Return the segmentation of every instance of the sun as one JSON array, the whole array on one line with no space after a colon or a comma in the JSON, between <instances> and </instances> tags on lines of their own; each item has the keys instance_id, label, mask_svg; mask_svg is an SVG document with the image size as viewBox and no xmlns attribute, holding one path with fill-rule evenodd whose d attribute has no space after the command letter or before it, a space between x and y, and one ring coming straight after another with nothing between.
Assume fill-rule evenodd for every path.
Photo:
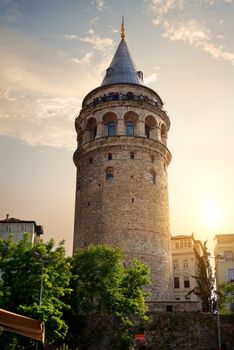
<instances>
[{"instance_id":1,"label":"sun","mask_svg":"<svg viewBox=\"0 0 234 350\"><path fill-rule=\"evenodd\" d=\"M223 215L222 211L215 202L211 201L212 200L207 200L202 206L202 214L204 225L205 225L207 229L216 231L220 229L223 223Z\"/></svg>"}]
</instances>

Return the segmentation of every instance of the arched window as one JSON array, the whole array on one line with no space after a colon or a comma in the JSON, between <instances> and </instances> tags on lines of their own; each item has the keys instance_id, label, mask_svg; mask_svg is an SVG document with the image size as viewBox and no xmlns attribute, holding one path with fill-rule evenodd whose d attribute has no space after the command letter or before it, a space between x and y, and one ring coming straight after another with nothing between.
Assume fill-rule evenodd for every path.
<instances>
[{"instance_id":1,"label":"arched window","mask_svg":"<svg viewBox=\"0 0 234 350\"><path fill-rule=\"evenodd\" d=\"M116 123L114 122L110 122L110 124L109 122L107 126L108 130L108 134L109 138L111 136L115 136L116 134Z\"/></svg>"},{"instance_id":2,"label":"arched window","mask_svg":"<svg viewBox=\"0 0 234 350\"><path fill-rule=\"evenodd\" d=\"M150 138L150 129L149 125L145 124L145 134L147 138Z\"/></svg>"},{"instance_id":3,"label":"arched window","mask_svg":"<svg viewBox=\"0 0 234 350\"><path fill-rule=\"evenodd\" d=\"M154 139L154 130L157 125L157 123L155 117L151 115L150 115L145 118L145 135L147 138Z\"/></svg>"},{"instance_id":4,"label":"arched window","mask_svg":"<svg viewBox=\"0 0 234 350\"><path fill-rule=\"evenodd\" d=\"M95 118L92 117L88 120L87 125L87 129L89 132L89 139L91 140L95 139L97 131L97 122Z\"/></svg>"},{"instance_id":5,"label":"arched window","mask_svg":"<svg viewBox=\"0 0 234 350\"><path fill-rule=\"evenodd\" d=\"M106 169L106 180L109 181L113 179L113 168L109 167Z\"/></svg>"},{"instance_id":6,"label":"arched window","mask_svg":"<svg viewBox=\"0 0 234 350\"><path fill-rule=\"evenodd\" d=\"M161 127L161 137L162 139L167 137L167 130L165 124L162 124Z\"/></svg>"},{"instance_id":7,"label":"arched window","mask_svg":"<svg viewBox=\"0 0 234 350\"><path fill-rule=\"evenodd\" d=\"M130 152L130 159L134 159L134 152Z\"/></svg>"},{"instance_id":8,"label":"arched window","mask_svg":"<svg viewBox=\"0 0 234 350\"><path fill-rule=\"evenodd\" d=\"M131 121L127 121L126 124L126 135L129 136L134 136L134 123Z\"/></svg>"},{"instance_id":9,"label":"arched window","mask_svg":"<svg viewBox=\"0 0 234 350\"><path fill-rule=\"evenodd\" d=\"M108 160L112 160L112 153L108 153L108 158L107 156Z\"/></svg>"}]
</instances>

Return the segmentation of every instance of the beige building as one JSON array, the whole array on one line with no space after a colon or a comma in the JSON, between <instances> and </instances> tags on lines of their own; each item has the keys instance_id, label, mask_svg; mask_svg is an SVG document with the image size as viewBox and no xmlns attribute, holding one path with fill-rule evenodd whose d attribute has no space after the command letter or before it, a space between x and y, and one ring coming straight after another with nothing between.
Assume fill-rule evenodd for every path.
<instances>
[{"instance_id":1,"label":"beige building","mask_svg":"<svg viewBox=\"0 0 234 350\"><path fill-rule=\"evenodd\" d=\"M181 235L177 236L171 236L172 254L173 285L174 297L174 301L199 301L199 298L193 293L188 296L187 295L189 291L196 287L196 280L192 276L197 275L197 261L194 250L195 248L199 255L203 254L202 253L201 243L199 240L195 240L193 235Z\"/></svg>"},{"instance_id":2,"label":"beige building","mask_svg":"<svg viewBox=\"0 0 234 350\"><path fill-rule=\"evenodd\" d=\"M224 283L228 283L232 281L234 281L234 234L219 234L215 236L215 248L214 252L216 259L216 276L217 284Z\"/></svg>"},{"instance_id":3,"label":"beige building","mask_svg":"<svg viewBox=\"0 0 234 350\"><path fill-rule=\"evenodd\" d=\"M22 220L14 218L10 218L7 214L6 219L2 220L0 220L0 239L6 239L11 235L14 241L18 242L19 241L23 238L24 233L29 233L31 242L34 243L38 240L40 239L43 234L43 226L39 225L37 225L35 221L31 220Z\"/></svg>"}]
</instances>

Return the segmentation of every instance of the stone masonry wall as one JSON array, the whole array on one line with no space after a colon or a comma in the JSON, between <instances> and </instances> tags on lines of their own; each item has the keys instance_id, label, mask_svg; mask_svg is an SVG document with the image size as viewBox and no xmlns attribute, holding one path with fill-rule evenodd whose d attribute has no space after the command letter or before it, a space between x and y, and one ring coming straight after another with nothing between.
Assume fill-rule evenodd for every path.
<instances>
[{"instance_id":1,"label":"stone masonry wall","mask_svg":"<svg viewBox=\"0 0 234 350\"><path fill-rule=\"evenodd\" d=\"M158 105L143 104L135 101L117 101L85 107L76 120L76 130L83 135L74 156L74 161L77 167L76 199L74 237L74 248L84 248L92 244L108 244L121 247L125 253L127 262L131 257L137 257L143 262L150 266L152 284L150 300L172 300L171 256L168 199L167 176L167 168L172 157L166 146L166 141L165 137L170 125L167 115ZM138 95L147 93L149 98L154 98L161 101L158 95L151 90L140 86L112 86L109 90L121 92L131 92ZM105 116L108 114L117 118L117 136L107 137L106 131ZM126 136L125 121L126 113L130 113L135 123L134 136ZM145 118L149 118L152 124L149 138L145 134ZM95 136L90 130L89 118L97 127ZM93 98L104 93L103 87L95 90ZM114 177L107 179L106 173L110 170ZM161 129L166 128L165 135Z\"/></svg>"}]
</instances>

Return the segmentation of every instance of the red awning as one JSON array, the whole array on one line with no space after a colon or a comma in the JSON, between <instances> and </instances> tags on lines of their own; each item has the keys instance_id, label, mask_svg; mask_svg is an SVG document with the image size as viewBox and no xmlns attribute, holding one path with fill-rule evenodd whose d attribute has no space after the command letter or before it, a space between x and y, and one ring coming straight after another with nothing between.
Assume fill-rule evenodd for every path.
<instances>
[{"instance_id":1,"label":"red awning","mask_svg":"<svg viewBox=\"0 0 234 350\"><path fill-rule=\"evenodd\" d=\"M134 334L134 337L135 339L141 341L139 342L144 342L145 340L145 334L143 333L141 334Z\"/></svg>"},{"instance_id":2,"label":"red awning","mask_svg":"<svg viewBox=\"0 0 234 350\"><path fill-rule=\"evenodd\" d=\"M45 337L45 327L44 322L39 321L34 319L17 314L8 311L3 309L0 309L0 326L4 331L8 331L16 333L36 340L40 341L44 343Z\"/></svg>"}]
</instances>

